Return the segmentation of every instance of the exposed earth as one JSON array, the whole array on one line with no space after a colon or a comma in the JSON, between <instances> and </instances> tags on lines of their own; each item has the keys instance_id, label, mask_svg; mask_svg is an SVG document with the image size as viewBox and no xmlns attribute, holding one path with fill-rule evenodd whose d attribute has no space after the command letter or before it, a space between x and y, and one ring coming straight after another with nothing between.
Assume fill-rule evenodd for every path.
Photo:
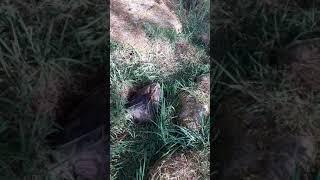
<instances>
[{"instance_id":1,"label":"exposed earth","mask_svg":"<svg viewBox=\"0 0 320 180\"><path fill-rule=\"evenodd\" d=\"M133 47L137 50L146 53L152 49L152 43L147 36L143 28L144 23L152 23L157 25L161 27L170 28L174 29L177 32L181 32L182 25L178 18L173 10L177 5L175 1L163 0L152 0L148 1L142 0L112 0L110 3L110 30L111 38L117 41L122 43Z\"/></svg>"}]
</instances>

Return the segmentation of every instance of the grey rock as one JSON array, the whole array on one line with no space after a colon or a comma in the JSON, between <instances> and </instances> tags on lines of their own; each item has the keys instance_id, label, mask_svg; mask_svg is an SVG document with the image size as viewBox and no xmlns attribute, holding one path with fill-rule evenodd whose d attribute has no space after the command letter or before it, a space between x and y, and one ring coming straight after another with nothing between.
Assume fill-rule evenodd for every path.
<instances>
[{"instance_id":1,"label":"grey rock","mask_svg":"<svg viewBox=\"0 0 320 180\"><path fill-rule=\"evenodd\" d=\"M128 110L127 110L132 119L134 123L139 124L145 123L147 122L151 122L159 106L160 96L160 84L158 83L152 83L152 84L145 86L142 88L136 91L137 93L131 99L128 104Z\"/></svg>"}]
</instances>

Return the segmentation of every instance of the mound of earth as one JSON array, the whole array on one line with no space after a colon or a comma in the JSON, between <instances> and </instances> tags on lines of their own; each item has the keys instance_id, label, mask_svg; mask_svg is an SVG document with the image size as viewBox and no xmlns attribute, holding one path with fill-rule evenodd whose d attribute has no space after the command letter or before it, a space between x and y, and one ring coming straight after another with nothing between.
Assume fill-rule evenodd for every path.
<instances>
[{"instance_id":1,"label":"mound of earth","mask_svg":"<svg viewBox=\"0 0 320 180\"><path fill-rule=\"evenodd\" d=\"M179 152L175 153L172 155L162 159L156 162L149 172L149 178L153 180L179 179L197 180L202 178L204 174L203 173L205 172L201 172L201 167L203 162L209 162L208 157L203 157L199 156L200 152L196 151L188 151L184 152Z\"/></svg>"},{"instance_id":2,"label":"mound of earth","mask_svg":"<svg viewBox=\"0 0 320 180\"><path fill-rule=\"evenodd\" d=\"M151 44L143 28L143 24L147 22L162 27L175 29L177 32L181 32L182 27L181 23L173 11L175 5L176 5L174 1L164 0L111 0L110 5L110 32L111 38L115 40L124 44L127 44L133 47L137 50L144 52L151 49Z\"/></svg>"},{"instance_id":3,"label":"mound of earth","mask_svg":"<svg viewBox=\"0 0 320 180\"><path fill-rule=\"evenodd\" d=\"M198 89L207 94L208 96L210 92L210 74L205 74L203 75L202 75L198 77L197 77L196 81L198 85Z\"/></svg>"},{"instance_id":4,"label":"mound of earth","mask_svg":"<svg viewBox=\"0 0 320 180\"><path fill-rule=\"evenodd\" d=\"M181 126L194 130L200 130L201 128L201 119L209 115L209 104L210 94L209 96L210 86L210 78L209 74L204 74L206 75L199 76L196 81L197 81L197 96L191 95L189 92L185 91L181 92L179 96L180 108L179 114L178 117L178 121L177 123Z\"/></svg>"},{"instance_id":5,"label":"mound of earth","mask_svg":"<svg viewBox=\"0 0 320 180\"><path fill-rule=\"evenodd\" d=\"M183 41L181 42L177 42L175 45L175 54L176 58L177 58L181 60L186 60L190 58L191 57L196 55L196 49L187 42Z\"/></svg>"}]
</instances>

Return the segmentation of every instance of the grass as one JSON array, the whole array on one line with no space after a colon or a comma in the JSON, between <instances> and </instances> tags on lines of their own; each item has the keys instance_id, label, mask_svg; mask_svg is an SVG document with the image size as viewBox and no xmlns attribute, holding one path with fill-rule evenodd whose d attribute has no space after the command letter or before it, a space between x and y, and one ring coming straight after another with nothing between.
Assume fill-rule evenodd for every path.
<instances>
[{"instance_id":1,"label":"grass","mask_svg":"<svg viewBox=\"0 0 320 180\"><path fill-rule=\"evenodd\" d=\"M0 77L1 81L0 114L1 119L0 124L1 129L0 146L0 178L21 179L27 177L34 177L45 178L50 170L45 168L48 162L48 157L56 152L49 146L46 137L58 129L54 125L58 98L64 94L65 90L75 86L75 79L79 78L78 73L85 73L106 62L106 41L104 21L106 14L104 1L94 2L89 0L77 1L70 0L66 1L55 0L55 1L28 1L24 2L12 1L1 2L0 17Z\"/></svg>"},{"instance_id":2,"label":"grass","mask_svg":"<svg viewBox=\"0 0 320 180\"><path fill-rule=\"evenodd\" d=\"M110 67L111 93L111 116L112 120L111 143L112 155L111 170L113 179L123 179L127 178L146 179L150 167L159 159L179 151L198 150L204 154L209 153L209 131L216 120L214 116L204 120L202 130L198 133L177 126L172 122L176 117L178 106L177 96L183 88L193 92L195 88L194 77L210 72L214 75L211 81L212 91L211 98L215 99L213 107L218 107L220 98L230 95L234 91L243 93L253 98L256 103L246 111L261 109L271 114L276 120L279 131L290 127L290 133L298 135L312 127L317 127L319 110L318 94L307 94L308 97L302 100L297 98L301 90L292 82L285 79L286 72L276 57L283 47L295 40L307 39L319 36L320 29L319 22L320 11L316 1L308 7L300 7L292 3L283 2L278 5L269 7L262 1L233 0L210 4L212 8L211 39L213 39L213 66L200 62L204 59L208 59L207 50L198 35L209 32L209 1L188 6L188 11L184 10L187 1L181 1L176 13L181 19L184 27L181 34L177 34L173 31L145 24L145 30L152 40L164 41L169 53L174 52L176 42L185 41L196 48L196 55L182 58L190 60L185 63L179 63L169 72L159 61L176 57L168 57L166 53L150 55L147 63L142 61L141 56L132 49L110 41L111 55ZM108 54L106 50L107 40L105 22L106 13L104 1L76 0L35 1L20 2L12 0L0 3L0 86L0 179L20 179L31 176L46 177L50 170L42 168L48 163L48 157L56 153L48 144L45 138L58 129L53 122L56 118L56 104L60 96L64 94L66 89L77 88L77 80L101 64L105 64ZM151 81L161 82L162 93L161 110L153 124L143 127L135 127L127 117L124 106L127 101L118 95L125 86ZM208 166L204 166L199 169L207 175ZM312 108L308 113L304 110L305 104ZM320 172L318 164L315 171ZM131 60L126 62L120 59Z\"/></svg>"},{"instance_id":3,"label":"grass","mask_svg":"<svg viewBox=\"0 0 320 180\"><path fill-rule=\"evenodd\" d=\"M157 81L161 83L162 93L161 110L154 123L156 124L141 128L135 127L126 117L124 109L125 100L120 98L117 95L116 88L111 91L113 104L111 104L112 110L112 126L111 135L115 134L118 132L127 132L130 138L128 138L119 143L115 142L114 150L112 158L116 165L119 161L121 162L120 167L115 166L116 170L114 170L117 178L121 179L125 177L134 177L135 169L142 169L138 161L142 159L146 156L147 160L145 163L146 167L149 167L151 162L157 159L162 155L171 151L179 147L187 148L201 142L203 144L209 145L208 132L209 125L205 126L207 128L202 135L191 133L185 129L181 129L175 126L171 121L175 117L177 104L178 104L176 96L183 87L189 87L194 85L193 78L205 73L210 69L199 66L198 64L198 73L194 74L191 76L184 76L174 75L168 81L165 75L159 75L155 68L154 71L147 71L144 66L124 66L112 68L110 69L120 72L117 77L115 71L111 78L111 87L117 87L120 81L124 84L133 84L140 83L144 81ZM192 69L196 72L197 65L193 65ZM123 166L124 161L129 161L127 165ZM176 74L188 74L186 73L180 72ZM120 161L114 157L121 157ZM143 173L147 173L147 171L143 171ZM185 71L189 70L187 67Z\"/></svg>"},{"instance_id":4,"label":"grass","mask_svg":"<svg viewBox=\"0 0 320 180\"><path fill-rule=\"evenodd\" d=\"M209 35L210 27L209 21L210 9L210 1L204 0L206 1L193 1L185 0L187 1L179 0L180 4L179 8L177 12L178 16L182 19L183 27L183 33L187 36L189 41L196 45L205 46L203 42L200 39L199 35L201 35L205 34ZM187 7L184 5L189 4ZM184 8L182 7L185 6Z\"/></svg>"},{"instance_id":5,"label":"grass","mask_svg":"<svg viewBox=\"0 0 320 180\"><path fill-rule=\"evenodd\" d=\"M161 64L161 60L168 61L171 57L176 63L177 57L170 54L159 54L155 53L148 56L142 57L132 49L111 41L111 64L110 68L111 94L111 150L112 154L111 169L111 173L112 179L125 179L129 178L142 179L148 179L148 174L150 169L159 159L164 158L175 152L191 150L204 152L201 154L208 154L210 150L209 143L210 118L204 119L201 132L194 132L185 128L180 127L173 123L176 118L178 111L178 95L182 89L187 89L193 92L196 86L194 79L200 75L209 73L210 66L200 61L203 58L209 58L206 54L206 47L200 41L196 41L199 34L207 31L201 27L208 26L208 6L206 7L201 5L192 7L188 16L194 18L188 18L183 20L184 28L181 34L174 33L175 31L162 28L146 23L144 25L144 29L151 40L162 43L161 49L168 48L165 52L174 53L176 47L175 44L180 41L187 42L196 47L196 56L188 57L186 63L179 63L173 68L165 67ZM129 86L151 82L160 82L162 92L160 106L160 111L154 120L154 123L143 126L135 126L130 120L126 114L125 107L126 99L119 95L125 86ZM198 170L207 176L209 172L209 166L203 166ZM201 23L202 26L195 26L200 24L196 17L205 19ZM179 10L177 14L182 13L182 9Z\"/></svg>"},{"instance_id":6,"label":"grass","mask_svg":"<svg viewBox=\"0 0 320 180\"><path fill-rule=\"evenodd\" d=\"M223 72L223 79L218 82L223 88L221 96L227 97L236 92L247 96L254 99L255 103L247 107L246 111L251 112L258 111L262 114L268 114L276 123L275 129L281 134L288 132L295 135L308 134L316 135L311 131L319 128L319 119L316 117L319 112L318 105L319 107L319 94L315 94L298 85L298 83L287 78L289 72L286 71L284 59L279 58L283 50L287 45L296 40L302 40L317 37L319 36L319 16L320 11L314 0L308 6L302 6L293 2L279 1L274 1L271 6L263 1L250 1L233 0L229 1L212 3L212 36L214 51L213 57L215 65L219 67ZM315 169L319 169L319 165L315 165Z\"/></svg>"}]
</instances>

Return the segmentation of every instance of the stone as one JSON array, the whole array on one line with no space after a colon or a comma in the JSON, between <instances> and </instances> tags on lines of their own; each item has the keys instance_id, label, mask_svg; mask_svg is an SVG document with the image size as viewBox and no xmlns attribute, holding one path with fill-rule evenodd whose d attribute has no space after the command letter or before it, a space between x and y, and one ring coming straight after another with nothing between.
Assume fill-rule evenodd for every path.
<instances>
[{"instance_id":1,"label":"stone","mask_svg":"<svg viewBox=\"0 0 320 180\"><path fill-rule=\"evenodd\" d=\"M127 105L128 108L127 111L134 123L139 124L150 122L153 120L159 106L161 92L160 85L159 83L153 83L148 85L147 85L136 91L136 92L133 96L129 101Z\"/></svg>"}]
</instances>

